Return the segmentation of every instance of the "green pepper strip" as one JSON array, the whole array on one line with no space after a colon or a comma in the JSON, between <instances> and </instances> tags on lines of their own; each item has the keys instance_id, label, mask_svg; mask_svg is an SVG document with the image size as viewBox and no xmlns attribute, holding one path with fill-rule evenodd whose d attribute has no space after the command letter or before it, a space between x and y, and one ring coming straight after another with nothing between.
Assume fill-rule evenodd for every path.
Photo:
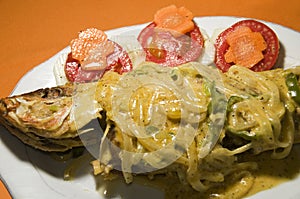
<instances>
[{"instance_id":1,"label":"green pepper strip","mask_svg":"<svg viewBox=\"0 0 300 199\"><path fill-rule=\"evenodd\" d=\"M215 82L207 82L207 87L209 90L211 97L211 102L209 105L209 113L211 121L209 123L209 128L201 147L202 149L200 152L199 156L200 158L204 158L212 149L216 144L219 139L221 133L225 122L226 115L227 101L226 96L222 93L218 91L215 85Z\"/></svg>"},{"instance_id":2,"label":"green pepper strip","mask_svg":"<svg viewBox=\"0 0 300 199\"><path fill-rule=\"evenodd\" d=\"M297 78L297 76L293 73L289 73L286 77L286 84L288 88L289 92L289 93L294 101L299 104L300 104L300 91L299 84Z\"/></svg>"}]
</instances>

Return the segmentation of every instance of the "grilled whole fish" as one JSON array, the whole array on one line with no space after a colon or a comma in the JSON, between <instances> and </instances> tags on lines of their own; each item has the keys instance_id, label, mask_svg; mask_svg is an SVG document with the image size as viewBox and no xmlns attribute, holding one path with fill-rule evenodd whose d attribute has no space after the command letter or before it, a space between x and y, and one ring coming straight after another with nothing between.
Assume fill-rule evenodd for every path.
<instances>
[{"instance_id":1,"label":"grilled whole fish","mask_svg":"<svg viewBox=\"0 0 300 199\"><path fill-rule=\"evenodd\" d=\"M14 135L18 137L21 141L40 150L47 151L65 151L75 147L84 146L80 138L76 124L74 114L74 93L77 88L72 84L66 84L66 85L50 88L41 89L25 94L4 98L0 100L0 123L4 126ZM242 100L246 105L250 95L256 101L260 96L267 99L257 100L263 104L263 109L270 109L269 111L280 120L286 116L284 105L291 101L287 88L282 82L284 81L283 70L266 72L258 74L248 70L233 67L233 69L223 76L225 85L225 91L230 103L242 104ZM250 129L258 130L257 126L251 126L247 129L239 131L237 126L228 125L226 130L234 135L255 143L253 146L258 149L268 150L272 148L277 140L270 142L264 149L262 140L267 140L271 137L273 140L273 135L269 135L264 138L265 135L251 135L256 132ZM108 114L108 119L112 119L110 115L112 107L111 100L113 95L112 90L114 89L109 89L111 83L116 84L121 76L116 74L113 80L106 78L113 72L109 72L101 81L98 87L107 91L98 91L97 102L101 107L96 111L99 112L103 108ZM271 107L274 100L272 96L259 90L267 89L271 90L273 88L258 88L268 78L269 85L273 85L279 91L273 92L278 95L276 100L282 100L284 103L278 103L281 111L273 112ZM238 113L244 118L234 118L228 114L228 121L234 120L234 124L238 124L242 119L244 124L248 122L253 124L258 122L252 121L247 121L246 115L250 118L249 113ZM189 66L184 66L181 70L188 76ZM254 77L259 84L250 84ZM289 72L299 73L299 69L294 69ZM256 141L255 136L260 136L261 141ZM295 121L296 129L298 129L298 121ZM296 139L299 139L299 135L295 133ZM248 75L254 76L245 80ZM279 131L278 134L276 139L280 138ZM271 117L270 122L276 119ZM82 92L87 92L87 88ZM94 136L90 136L91 141ZM290 138L292 142L294 138ZM195 82L200 81L201 78ZM263 77L265 79L258 79ZM195 77L199 78L196 74ZM290 112L296 112L291 110Z\"/></svg>"}]
</instances>

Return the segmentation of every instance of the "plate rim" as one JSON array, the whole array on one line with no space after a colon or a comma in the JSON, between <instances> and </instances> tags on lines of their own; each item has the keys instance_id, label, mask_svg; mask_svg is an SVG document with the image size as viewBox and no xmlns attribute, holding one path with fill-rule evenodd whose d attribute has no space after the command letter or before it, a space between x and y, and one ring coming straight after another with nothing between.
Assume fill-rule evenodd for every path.
<instances>
[{"instance_id":1,"label":"plate rim","mask_svg":"<svg viewBox=\"0 0 300 199\"><path fill-rule=\"evenodd\" d=\"M208 20L212 20L212 24L215 19L222 20L229 20L236 21L246 19L252 19L264 22L272 27L276 27L280 29L283 29L289 32L292 32L296 34L300 37L300 32L296 30L290 28L273 22L248 17L230 16L195 16L195 21ZM37 68L41 67L45 64L51 63L52 62L56 59L57 59L60 54L66 52L69 48L69 46L67 46L61 50L54 55L38 65L33 67L33 68L26 72L24 76L21 77L12 91L10 95L14 95L19 88L20 88L20 84L27 78L34 73ZM138 29L150 23L151 22L146 22L146 23L130 25L131 26L125 26L107 30L104 31L109 35L110 35L116 32L122 32L127 31L133 28ZM6 177L3 177L2 169L1 171L0 169L0 178L3 183L13 198L17 195L16 194L14 188L10 186L7 182ZM259 193L254 195L250 197L252 199L252 197L255 198L256 195L265 195L260 192ZM229 26L233 24L228 24L225 28ZM30 160L26 163L31 164ZM2 141L2 139L0 139L0 144ZM199 25L201 29L201 24L199 24ZM300 195L300 189L299 191L298 195L299 193ZM5 130L7 129L2 128ZM5 145L2 146L6 147ZM215 27L218 28L220 27ZM0 148L2 147L1 145ZM275 188L271 189L272 190ZM265 192L267 191L262 191Z\"/></svg>"}]
</instances>

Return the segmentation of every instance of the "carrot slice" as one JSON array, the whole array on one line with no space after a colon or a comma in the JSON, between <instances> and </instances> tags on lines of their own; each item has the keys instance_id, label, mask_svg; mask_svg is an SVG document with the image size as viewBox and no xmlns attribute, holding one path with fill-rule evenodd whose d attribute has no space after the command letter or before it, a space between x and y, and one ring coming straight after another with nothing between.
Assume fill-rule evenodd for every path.
<instances>
[{"instance_id":1,"label":"carrot slice","mask_svg":"<svg viewBox=\"0 0 300 199\"><path fill-rule=\"evenodd\" d=\"M95 48L100 44L104 42L105 44L108 40L107 39L107 35L102 31L95 28L89 28L79 33L78 38L74 39L70 42L70 44L72 55L73 58L78 60L81 62L87 57L91 50Z\"/></svg>"},{"instance_id":2,"label":"carrot slice","mask_svg":"<svg viewBox=\"0 0 300 199\"><path fill-rule=\"evenodd\" d=\"M252 32L252 31L249 27L243 26L235 30L227 36L226 41L229 45L229 49L228 50L225 54L225 61L228 63L232 63L250 68L257 64L260 61L264 58L263 52L267 47L267 45L261 33L257 32Z\"/></svg>"},{"instance_id":3,"label":"carrot slice","mask_svg":"<svg viewBox=\"0 0 300 199\"><path fill-rule=\"evenodd\" d=\"M158 10L154 16L154 23L158 26L156 27L170 29L181 33L184 34L194 29L193 16L192 12L187 9L184 7L177 8L175 5L171 5Z\"/></svg>"}]
</instances>

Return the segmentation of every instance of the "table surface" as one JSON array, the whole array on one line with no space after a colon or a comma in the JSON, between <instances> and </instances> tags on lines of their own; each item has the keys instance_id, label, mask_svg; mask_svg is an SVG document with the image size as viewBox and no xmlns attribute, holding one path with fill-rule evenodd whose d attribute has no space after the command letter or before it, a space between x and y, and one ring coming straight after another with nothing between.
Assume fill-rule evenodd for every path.
<instances>
[{"instance_id":1,"label":"table surface","mask_svg":"<svg viewBox=\"0 0 300 199\"><path fill-rule=\"evenodd\" d=\"M285 1L279 0L253 0L249 1L229 0L213 0L209 1L197 0L124 0L116 1L86 0L82 1L78 0L53 0L49 1L43 0L28 0L24 1L14 0L2 0L0 3L0 24L1 28L0 35L1 40L0 51L0 73L2 78L0 78L0 97L4 97L9 95L21 77L34 67L38 65L46 60L68 45L71 39L75 37L79 31L89 27L95 27L99 29L105 30L137 24L144 23L151 21L156 10L162 7L172 4L179 6L184 6L191 10L195 16L237 16L260 19L276 23L300 31L300 0L294 0ZM11 198L2 183L0 181L0 198L5 199Z\"/></svg>"}]
</instances>

